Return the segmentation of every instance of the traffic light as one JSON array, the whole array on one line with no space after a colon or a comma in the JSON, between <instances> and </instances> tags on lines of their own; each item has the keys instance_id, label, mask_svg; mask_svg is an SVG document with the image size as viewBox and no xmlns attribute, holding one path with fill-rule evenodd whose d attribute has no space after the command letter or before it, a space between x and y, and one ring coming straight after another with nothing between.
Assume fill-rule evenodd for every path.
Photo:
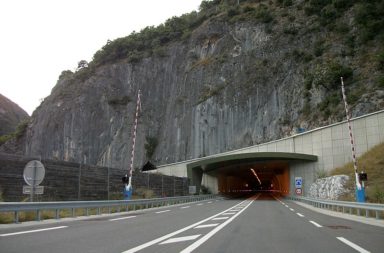
<instances>
[{"instance_id":1,"label":"traffic light","mask_svg":"<svg viewBox=\"0 0 384 253\"><path fill-rule=\"evenodd\" d=\"M367 181L367 173L362 172L360 173L359 174L359 180L362 181Z\"/></svg>"},{"instance_id":2,"label":"traffic light","mask_svg":"<svg viewBox=\"0 0 384 253\"><path fill-rule=\"evenodd\" d=\"M122 181L124 184L128 184L129 180L128 176L126 174L123 178L122 176Z\"/></svg>"}]
</instances>

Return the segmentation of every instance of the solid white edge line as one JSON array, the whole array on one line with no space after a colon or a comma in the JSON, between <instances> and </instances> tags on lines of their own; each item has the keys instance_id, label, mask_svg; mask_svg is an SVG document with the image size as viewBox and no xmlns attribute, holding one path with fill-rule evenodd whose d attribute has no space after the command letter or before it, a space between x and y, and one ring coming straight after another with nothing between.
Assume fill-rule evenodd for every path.
<instances>
[{"instance_id":1,"label":"solid white edge line","mask_svg":"<svg viewBox=\"0 0 384 253\"><path fill-rule=\"evenodd\" d=\"M296 213L298 216L303 217L304 217L304 215L300 213Z\"/></svg>"},{"instance_id":2,"label":"solid white edge line","mask_svg":"<svg viewBox=\"0 0 384 253\"><path fill-rule=\"evenodd\" d=\"M158 243L173 236L183 232L201 224L218 216L226 212L232 208L237 206L249 200L244 200L244 201L221 212L205 219L176 231L158 238L143 244L135 247L131 249L121 252L124 253L133 253L153 245Z\"/></svg>"},{"instance_id":3,"label":"solid white edge line","mask_svg":"<svg viewBox=\"0 0 384 253\"><path fill-rule=\"evenodd\" d=\"M252 201L250 201L242 210L220 225L198 240L180 252L181 253L189 253L196 249L198 247L205 242L211 237L231 222L244 211L254 202Z\"/></svg>"},{"instance_id":4,"label":"solid white edge line","mask_svg":"<svg viewBox=\"0 0 384 253\"><path fill-rule=\"evenodd\" d=\"M339 240L351 247L358 251L358 252L363 253L370 253L370 251L364 250L366 249L362 248L359 246L342 237L335 237Z\"/></svg>"},{"instance_id":5,"label":"solid white edge line","mask_svg":"<svg viewBox=\"0 0 384 253\"><path fill-rule=\"evenodd\" d=\"M310 223L311 223L317 227L322 228L320 227L324 227L323 226L313 221L310 221Z\"/></svg>"},{"instance_id":6,"label":"solid white edge line","mask_svg":"<svg viewBox=\"0 0 384 253\"><path fill-rule=\"evenodd\" d=\"M163 242L162 242L158 245L167 244L180 242L194 240L200 236L202 235L200 234L196 235L186 236L184 237L172 238Z\"/></svg>"},{"instance_id":7,"label":"solid white edge line","mask_svg":"<svg viewBox=\"0 0 384 253\"><path fill-rule=\"evenodd\" d=\"M130 216L126 217L123 217L119 218L109 219L109 221L116 221L121 220L128 219L136 217L137 216Z\"/></svg>"},{"instance_id":8,"label":"solid white edge line","mask_svg":"<svg viewBox=\"0 0 384 253\"><path fill-rule=\"evenodd\" d=\"M155 213L158 214L168 212L172 210L163 210L165 211L159 211Z\"/></svg>"},{"instance_id":9,"label":"solid white edge line","mask_svg":"<svg viewBox=\"0 0 384 253\"><path fill-rule=\"evenodd\" d=\"M69 226L57 226L59 227L54 227L41 229L25 231L11 233L5 234L0 234L1 237L3 237L15 235L25 234L30 233L41 232L46 231L59 229L63 228L67 228Z\"/></svg>"}]
</instances>

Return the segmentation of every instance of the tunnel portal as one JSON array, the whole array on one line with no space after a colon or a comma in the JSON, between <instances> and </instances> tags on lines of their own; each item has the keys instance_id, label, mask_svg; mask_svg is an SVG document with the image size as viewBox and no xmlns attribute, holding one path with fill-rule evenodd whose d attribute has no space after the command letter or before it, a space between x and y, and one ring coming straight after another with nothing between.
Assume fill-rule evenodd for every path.
<instances>
[{"instance_id":1,"label":"tunnel portal","mask_svg":"<svg viewBox=\"0 0 384 253\"><path fill-rule=\"evenodd\" d=\"M290 164L293 162L312 162L317 160L317 156L304 154L279 152L259 152L255 153L250 153L234 154L203 159L197 162L193 162L187 165L188 176L191 180L191 185L195 185L199 190L200 188L203 174L206 174L217 179L217 189L219 193L227 194L236 193L256 191L272 191L284 195L289 195L290 185Z\"/></svg>"}]
</instances>

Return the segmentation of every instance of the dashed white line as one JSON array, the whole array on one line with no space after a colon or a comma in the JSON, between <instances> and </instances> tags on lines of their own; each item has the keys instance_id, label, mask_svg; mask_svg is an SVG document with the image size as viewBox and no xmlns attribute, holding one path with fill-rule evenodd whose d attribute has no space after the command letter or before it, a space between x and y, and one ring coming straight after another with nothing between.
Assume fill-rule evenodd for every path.
<instances>
[{"instance_id":1,"label":"dashed white line","mask_svg":"<svg viewBox=\"0 0 384 253\"><path fill-rule=\"evenodd\" d=\"M159 211L155 213L158 214L168 212L172 210L163 210L165 211Z\"/></svg>"},{"instance_id":2,"label":"dashed white line","mask_svg":"<svg viewBox=\"0 0 384 253\"><path fill-rule=\"evenodd\" d=\"M162 244L166 244L179 242L186 241L194 240L200 236L200 234L198 235L186 236L184 237L172 238L161 243L160 242L160 246Z\"/></svg>"},{"instance_id":3,"label":"dashed white line","mask_svg":"<svg viewBox=\"0 0 384 253\"><path fill-rule=\"evenodd\" d=\"M294 211L294 209L292 208L289 209L292 211Z\"/></svg>"},{"instance_id":4,"label":"dashed white line","mask_svg":"<svg viewBox=\"0 0 384 253\"><path fill-rule=\"evenodd\" d=\"M137 216L126 216L128 217L123 217L119 218L109 219L109 221L116 221L120 220L129 219L136 217Z\"/></svg>"},{"instance_id":5,"label":"dashed white line","mask_svg":"<svg viewBox=\"0 0 384 253\"><path fill-rule=\"evenodd\" d=\"M310 223L311 223L317 227L322 228L320 227L324 227L323 226L313 221L310 221Z\"/></svg>"},{"instance_id":6,"label":"dashed white line","mask_svg":"<svg viewBox=\"0 0 384 253\"><path fill-rule=\"evenodd\" d=\"M229 218L230 217L220 217L212 219L213 220L225 220Z\"/></svg>"},{"instance_id":7,"label":"dashed white line","mask_svg":"<svg viewBox=\"0 0 384 253\"><path fill-rule=\"evenodd\" d=\"M218 226L214 229L198 240L180 252L181 253L189 253L196 249L198 247L205 242L211 237L218 232L228 224L232 221L250 206L253 202L254 201L250 201L241 211L237 213L229 219Z\"/></svg>"},{"instance_id":8,"label":"dashed white line","mask_svg":"<svg viewBox=\"0 0 384 253\"><path fill-rule=\"evenodd\" d=\"M356 250L361 253L370 253L370 251L368 251L363 248L362 248L359 246L342 237L335 237L339 240Z\"/></svg>"},{"instance_id":9,"label":"dashed white line","mask_svg":"<svg viewBox=\"0 0 384 253\"><path fill-rule=\"evenodd\" d=\"M67 228L69 226L57 226L59 227L54 227L41 229L25 231L11 233L5 234L0 234L1 237L5 237L8 236L24 234L31 233L42 232L44 231L55 230L63 228Z\"/></svg>"},{"instance_id":10,"label":"dashed white line","mask_svg":"<svg viewBox=\"0 0 384 253\"><path fill-rule=\"evenodd\" d=\"M179 208L182 209L190 208L190 206L185 206L183 207Z\"/></svg>"},{"instance_id":11,"label":"dashed white line","mask_svg":"<svg viewBox=\"0 0 384 253\"><path fill-rule=\"evenodd\" d=\"M303 217L304 217L304 215L300 213L296 213L298 216Z\"/></svg>"},{"instance_id":12,"label":"dashed white line","mask_svg":"<svg viewBox=\"0 0 384 253\"><path fill-rule=\"evenodd\" d=\"M214 224L210 224L200 225L194 228L195 229L204 228L211 227L215 227L219 225L220 224L216 223Z\"/></svg>"},{"instance_id":13,"label":"dashed white line","mask_svg":"<svg viewBox=\"0 0 384 253\"><path fill-rule=\"evenodd\" d=\"M130 249L123 252L121 253L132 253L136 252L160 242L188 230L193 228L207 221L217 217L218 216L222 215L226 212L227 212L232 208L233 208L243 204L242 203L247 201L249 200L246 200L228 209L221 212L210 217L193 224L171 233L158 238L143 244ZM235 217L241 213L240 211L237 215L232 217L229 221L233 220ZM250 204L252 203L251 201ZM216 229L218 228L217 226Z\"/></svg>"},{"instance_id":14,"label":"dashed white line","mask_svg":"<svg viewBox=\"0 0 384 253\"><path fill-rule=\"evenodd\" d=\"M196 204L199 206L203 205L201 202L200 204Z\"/></svg>"},{"instance_id":15,"label":"dashed white line","mask_svg":"<svg viewBox=\"0 0 384 253\"><path fill-rule=\"evenodd\" d=\"M210 204L213 202L211 201L209 202L207 203Z\"/></svg>"}]
</instances>

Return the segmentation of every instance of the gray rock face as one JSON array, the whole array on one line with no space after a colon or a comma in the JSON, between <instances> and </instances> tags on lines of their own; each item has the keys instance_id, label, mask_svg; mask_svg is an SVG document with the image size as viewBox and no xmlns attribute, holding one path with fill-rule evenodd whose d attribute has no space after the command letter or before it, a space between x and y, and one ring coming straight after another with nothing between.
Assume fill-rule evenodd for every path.
<instances>
[{"instance_id":1,"label":"gray rock face","mask_svg":"<svg viewBox=\"0 0 384 253\"><path fill-rule=\"evenodd\" d=\"M294 49L310 47L313 35L306 34L293 43L290 38L267 33L264 24L241 23L230 25L226 22L212 21L206 22L195 30L186 42L174 42L168 45L164 55L144 58L134 63L123 61L98 67L90 78L83 81L71 74L62 75L52 93L34 113L27 133L24 153L29 156L40 156L44 159L56 159L103 166L125 167L129 164L132 145L132 137L137 93L140 88L142 95L142 104L137 134L136 147L135 166L139 166L147 160L145 142L148 137L155 138L158 144L151 159L156 164L168 163L205 156L268 141L286 136L302 125L308 129L321 123L315 119L308 121L301 112L305 103L304 93L303 70L305 66L289 56ZM317 91L316 100L320 101L326 94Z\"/></svg>"},{"instance_id":2,"label":"gray rock face","mask_svg":"<svg viewBox=\"0 0 384 253\"><path fill-rule=\"evenodd\" d=\"M24 120L29 118L29 115L21 108L16 104L4 96L0 94L0 136L3 135L9 134L14 132L19 124Z\"/></svg>"},{"instance_id":3,"label":"gray rock face","mask_svg":"<svg viewBox=\"0 0 384 253\"><path fill-rule=\"evenodd\" d=\"M337 200L340 195L350 192L345 187L348 180L349 180L349 176L345 175L337 175L335 176L327 177L325 178L317 179L316 182L311 184L310 191L310 197L326 199Z\"/></svg>"}]
</instances>

